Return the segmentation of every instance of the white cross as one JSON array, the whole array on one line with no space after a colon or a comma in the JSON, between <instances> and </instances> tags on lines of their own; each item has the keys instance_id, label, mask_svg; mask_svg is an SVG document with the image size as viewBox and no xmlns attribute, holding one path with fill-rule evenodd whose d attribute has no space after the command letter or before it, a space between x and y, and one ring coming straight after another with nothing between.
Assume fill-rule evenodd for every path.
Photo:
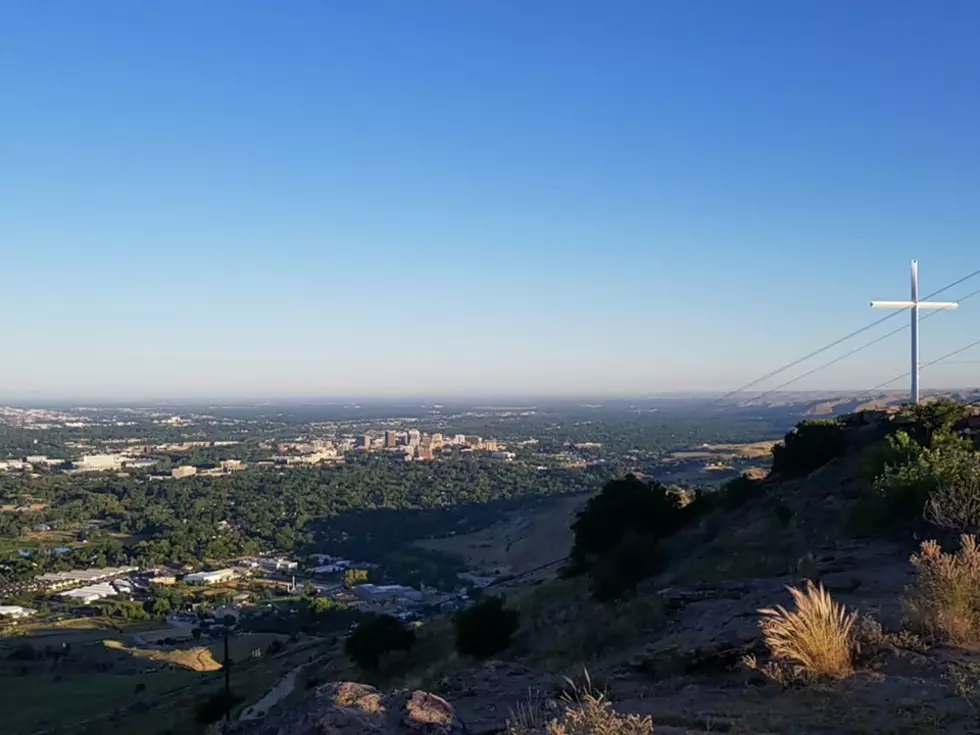
<instances>
[{"instance_id":1,"label":"white cross","mask_svg":"<svg viewBox=\"0 0 980 735\"><path fill-rule=\"evenodd\" d=\"M913 260L911 264L911 301L871 301L871 307L882 309L911 309L911 389L910 400L912 404L917 404L919 400L919 314L920 310L954 310L958 308L959 304L955 302L925 302L919 301L918 277L918 261Z\"/></svg>"}]
</instances>

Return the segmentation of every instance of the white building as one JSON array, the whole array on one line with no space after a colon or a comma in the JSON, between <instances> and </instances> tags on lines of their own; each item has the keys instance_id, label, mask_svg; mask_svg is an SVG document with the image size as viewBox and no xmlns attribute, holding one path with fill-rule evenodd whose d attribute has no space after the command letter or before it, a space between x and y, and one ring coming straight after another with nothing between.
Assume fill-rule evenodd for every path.
<instances>
[{"instance_id":1,"label":"white building","mask_svg":"<svg viewBox=\"0 0 980 735\"><path fill-rule=\"evenodd\" d=\"M298 562L280 558L271 559L263 558L258 560L258 564L267 571L295 571L298 567Z\"/></svg>"},{"instance_id":2,"label":"white building","mask_svg":"<svg viewBox=\"0 0 980 735\"><path fill-rule=\"evenodd\" d=\"M61 464L65 460L48 458L46 455L33 455L26 458L26 462L32 465L36 465L53 466Z\"/></svg>"},{"instance_id":3,"label":"white building","mask_svg":"<svg viewBox=\"0 0 980 735\"><path fill-rule=\"evenodd\" d=\"M61 593L60 596L67 599L73 599L79 602L87 603L106 598L116 596L118 593L111 583L100 583L66 591Z\"/></svg>"},{"instance_id":4,"label":"white building","mask_svg":"<svg viewBox=\"0 0 980 735\"><path fill-rule=\"evenodd\" d=\"M131 459L121 454L96 454L94 455L83 455L80 460L74 463L75 468L80 471L107 471L120 469L125 461Z\"/></svg>"},{"instance_id":5,"label":"white building","mask_svg":"<svg viewBox=\"0 0 980 735\"><path fill-rule=\"evenodd\" d=\"M99 582L137 571L137 566L124 566L120 567L110 567L41 574L34 581L43 587L56 590L77 587L95 582Z\"/></svg>"},{"instance_id":6,"label":"white building","mask_svg":"<svg viewBox=\"0 0 980 735\"><path fill-rule=\"evenodd\" d=\"M18 605L0 605L0 617L6 617L14 619L19 619L28 617L35 614L36 610L30 608L26 608Z\"/></svg>"},{"instance_id":7,"label":"white building","mask_svg":"<svg viewBox=\"0 0 980 735\"><path fill-rule=\"evenodd\" d=\"M237 577L237 573L234 569L228 568L205 572L199 572L186 575L183 579L185 583L197 585L214 584L229 581Z\"/></svg>"},{"instance_id":8,"label":"white building","mask_svg":"<svg viewBox=\"0 0 980 735\"><path fill-rule=\"evenodd\" d=\"M172 469L171 476L175 479L180 479L196 475L198 470L195 466L185 465Z\"/></svg>"}]
</instances>

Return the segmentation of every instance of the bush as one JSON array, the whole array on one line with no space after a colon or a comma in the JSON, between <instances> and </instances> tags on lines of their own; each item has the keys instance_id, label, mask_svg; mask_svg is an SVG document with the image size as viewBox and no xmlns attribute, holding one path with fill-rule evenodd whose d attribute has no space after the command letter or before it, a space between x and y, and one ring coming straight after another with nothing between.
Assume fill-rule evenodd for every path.
<instances>
[{"instance_id":1,"label":"bush","mask_svg":"<svg viewBox=\"0 0 980 735\"><path fill-rule=\"evenodd\" d=\"M678 496L668 493L667 487L657 482L647 484L630 474L623 478L609 481L599 494L590 499L571 526L575 536L571 554L572 570L577 573L585 571L591 563L616 547L628 532L662 538L671 534L683 524L686 517L681 508Z\"/></svg>"},{"instance_id":2,"label":"bush","mask_svg":"<svg viewBox=\"0 0 980 735\"><path fill-rule=\"evenodd\" d=\"M912 430L913 438L919 443L928 447L932 445L934 435L949 433L968 416L968 410L963 406L950 399L943 399L934 402L917 404L905 407L903 413L913 424Z\"/></svg>"},{"instance_id":3,"label":"bush","mask_svg":"<svg viewBox=\"0 0 980 735\"><path fill-rule=\"evenodd\" d=\"M363 669L374 670L378 667L381 656L395 651L411 649L416 639L415 632L407 627L399 620L389 615L380 615L357 625L345 641L345 655Z\"/></svg>"},{"instance_id":4,"label":"bush","mask_svg":"<svg viewBox=\"0 0 980 735\"><path fill-rule=\"evenodd\" d=\"M929 512L938 520L943 520L947 515L960 517L969 510L967 494L980 477L980 457L970 441L948 432L933 434L931 447L927 447L917 442L904 432L898 432L889 438L887 448L883 454L884 467L873 483L873 492L868 502L870 506L863 509L869 521L880 527L922 519L929 505L939 504ZM958 509L951 507L952 502L958 505Z\"/></svg>"},{"instance_id":5,"label":"bush","mask_svg":"<svg viewBox=\"0 0 980 735\"><path fill-rule=\"evenodd\" d=\"M980 555L975 536L963 534L959 551L955 554L945 553L935 541L922 542L920 554L910 557L918 573L917 583L909 589L909 595L904 601L908 624L928 640L941 642L963 647L973 646L980 641Z\"/></svg>"},{"instance_id":6,"label":"bush","mask_svg":"<svg viewBox=\"0 0 980 735\"><path fill-rule=\"evenodd\" d=\"M650 535L639 535L632 531L628 531L625 537L610 551L592 564L590 571L592 582L591 590L594 598L601 601L615 600L633 596L640 582L660 572L665 566L666 557L656 538Z\"/></svg>"},{"instance_id":7,"label":"bush","mask_svg":"<svg viewBox=\"0 0 980 735\"><path fill-rule=\"evenodd\" d=\"M822 466L833 459L842 455L846 449L846 440L842 428L836 420L802 421L790 432L785 435L783 443L773 446L773 471L786 476L796 476L806 474Z\"/></svg>"},{"instance_id":8,"label":"bush","mask_svg":"<svg viewBox=\"0 0 980 735\"><path fill-rule=\"evenodd\" d=\"M616 712L603 693L596 691L587 679L585 687L578 687L569 681L571 692L563 695L561 699L561 712L558 717L551 717L543 703L530 702L528 707L521 707L511 712L506 724L506 735L654 735L654 726L651 716L623 715Z\"/></svg>"},{"instance_id":9,"label":"bush","mask_svg":"<svg viewBox=\"0 0 980 735\"><path fill-rule=\"evenodd\" d=\"M196 708L196 718L199 723L204 724L210 724L216 722L225 716L226 712L242 701L242 697L237 695L232 692L227 694L223 691L215 694L199 703Z\"/></svg>"},{"instance_id":10,"label":"bush","mask_svg":"<svg viewBox=\"0 0 980 735\"><path fill-rule=\"evenodd\" d=\"M852 658L854 646L853 631L857 613L848 613L844 607L833 601L820 584L816 586L808 580L805 589L787 588L795 602L796 610L791 612L780 606L758 611L763 617L760 624L765 642L773 657L776 671L785 670L788 679L803 680L819 677L843 678L853 673Z\"/></svg>"},{"instance_id":11,"label":"bush","mask_svg":"<svg viewBox=\"0 0 980 735\"><path fill-rule=\"evenodd\" d=\"M943 481L930 495L925 506L924 516L927 521L936 526L964 533L975 533L980 531L980 474L959 480L953 481Z\"/></svg>"},{"instance_id":12,"label":"bush","mask_svg":"<svg viewBox=\"0 0 980 735\"><path fill-rule=\"evenodd\" d=\"M517 610L506 608L502 597L487 595L478 602L457 613L454 618L457 651L462 655L480 659L485 659L505 649L510 643L513 636L519 628L519 614Z\"/></svg>"},{"instance_id":13,"label":"bush","mask_svg":"<svg viewBox=\"0 0 980 735\"><path fill-rule=\"evenodd\" d=\"M727 510L737 510L751 500L761 497L764 493L764 486L762 482L751 478L744 474L725 483L715 492L717 505Z\"/></svg>"}]
</instances>

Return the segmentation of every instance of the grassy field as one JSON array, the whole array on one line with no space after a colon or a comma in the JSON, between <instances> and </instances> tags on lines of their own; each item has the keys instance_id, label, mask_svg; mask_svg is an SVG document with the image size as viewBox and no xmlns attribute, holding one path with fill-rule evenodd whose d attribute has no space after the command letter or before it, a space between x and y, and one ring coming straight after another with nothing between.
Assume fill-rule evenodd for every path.
<instances>
[{"instance_id":1,"label":"grassy field","mask_svg":"<svg viewBox=\"0 0 980 735\"><path fill-rule=\"evenodd\" d=\"M194 735L202 730L195 716L198 705L223 688L224 641L207 641L182 648L158 649L138 644L138 634L121 634L115 629L98 627L98 620L88 621L80 628L61 626L37 630L28 635L0 641L0 712L4 712L0 729L3 735L31 735L51 732L108 735L139 733L143 735ZM274 634L249 634L229 639L229 652L235 664L232 670L233 691L242 698L239 710L261 699L286 673L331 649L326 642L313 638L291 643L287 637ZM28 643L36 652L24 660L11 655ZM281 654L270 656L265 652L274 640L287 645ZM262 652L262 658L250 658L255 648ZM152 628L161 633L158 621Z\"/></svg>"},{"instance_id":2,"label":"grassy field","mask_svg":"<svg viewBox=\"0 0 980 735\"><path fill-rule=\"evenodd\" d=\"M69 675L53 673L20 674L6 671L0 689L0 709L3 713L3 732L12 735L26 735L57 726L65 728L62 732L85 732L78 725L91 717L136 704L141 700L150 701L193 683L200 675L187 671L172 670L141 674L127 674ZM146 689L137 695L137 687L142 684Z\"/></svg>"}]
</instances>

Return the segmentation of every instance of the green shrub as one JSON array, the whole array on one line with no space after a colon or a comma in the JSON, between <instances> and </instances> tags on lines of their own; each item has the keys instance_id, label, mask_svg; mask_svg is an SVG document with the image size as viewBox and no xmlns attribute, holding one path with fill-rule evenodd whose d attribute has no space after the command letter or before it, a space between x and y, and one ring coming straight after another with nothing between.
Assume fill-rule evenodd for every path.
<instances>
[{"instance_id":1,"label":"green shrub","mask_svg":"<svg viewBox=\"0 0 980 735\"><path fill-rule=\"evenodd\" d=\"M966 531L975 529L980 520L980 457L971 441L959 436L947 428L939 428L931 433L929 447L918 441L906 431L899 431L888 438L885 447L875 455L867 470L874 474L870 493L855 506L851 521L856 531L875 532L903 526L925 519L936 525ZM940 420L930 420L929 426L941 425Z\"/></svg>"},{"instance_id":2,"label":"green shrub","mask_svg":"<svg viewBox=\"0 0 980 735\"><path fill-rule=\"evenodd\" d=\"M345 641L345 655L362 669L373 670L377 669L383 655L399 650L406 651L411 649L416 639L414 630L410 629L397 619L389 615L381 615L358 624Z\"/></svg>"},{"instance_id":3,"label":"green shrub","mask_svg":"<svg viewBox=\"0 0 980 735\"><path fill-rule=\"evenodd\" d=\"M834 420L802 421L790 432L785 435L783 443L775 445L773 449L773 471L786 476L794 476L806 474L822 466L833 459L842 455L846 449L846 440L841 426Z\"/></svg>"},{"instance_id":4,"label":"green shrub","mask_svg":"<svg viewBox=\"0 0 980 735\"><path fill-rule=\"evenodd\" d=\"M903 408L903 415L912 422L911 432L916 442L930 448L933 442L933 438L938 434L948 434L968 416L968 410L963 406L950 399L943 399L927 403L921 403Z\"/></svg>"},{"instance_id":5,"label":"green shrub","mask_svg":"<svg viewBox=\"0 0 980 735\"><path fill-rule=\"evenodd\" d=\"M661 571L665 565L666 558L656 538L650 535L640 535L630 530L623 539L609 552L594 562L590 570L592 582L591 589L594 598L601 601L624 599L635 595L639 583Z\"/></svg>"},{"instance_id":6,"label":"green shrub","mask_svg":"<svg viewBox=\"0 0 980 735\"><path fill-rule=\"evenodd\" d=\"M502 597L488 595L455 615L454 622L457 652L465 656L480 659L485 659L505 649L519 628L519 614L517 610L506 608Z\"/></svg>"},{"instance_id":7,"label":"green shrub","mask_svg":"<svg viewBox=\"0 0 980 735\"><path fill-rule=\"evenodd\" d=\"M932 447L926 447L900 434L889 440L898 461L887 465L873 484L884 520L888 522L916 520L921 517L930 498L942 487L966 486L980 474L980 458L970 442L955 435L943 432L932 436Z\"/></svg>"},{"instance_id":8,"label":"green shrub","mask_svg":"<svg viewBox=\"0 0 980 735\"><path fill-rule=\"evenodd\" d=\"M590 499L571 526L574 536L571 555L572 569L576 572L586 571L590 563L611 551L631 531L637 534L664 538L679 529L686 520L677 495L668 492L668 487L656 482L645 483L631 474L623 478L609 481L599 494Z\"/></svg>"},{"instance_id":9,"label":"green shrub","mask_svg":"<svg viewBox=\"0 0 980 735\"><path fill-rule=\"evenodd\" d=\"M743 475L727 482L717 491L718 503L721 507L727 510L736 510L749 501L762 496L764 492L764 486L762 482Z\"/></svg>"}]
</instances>

